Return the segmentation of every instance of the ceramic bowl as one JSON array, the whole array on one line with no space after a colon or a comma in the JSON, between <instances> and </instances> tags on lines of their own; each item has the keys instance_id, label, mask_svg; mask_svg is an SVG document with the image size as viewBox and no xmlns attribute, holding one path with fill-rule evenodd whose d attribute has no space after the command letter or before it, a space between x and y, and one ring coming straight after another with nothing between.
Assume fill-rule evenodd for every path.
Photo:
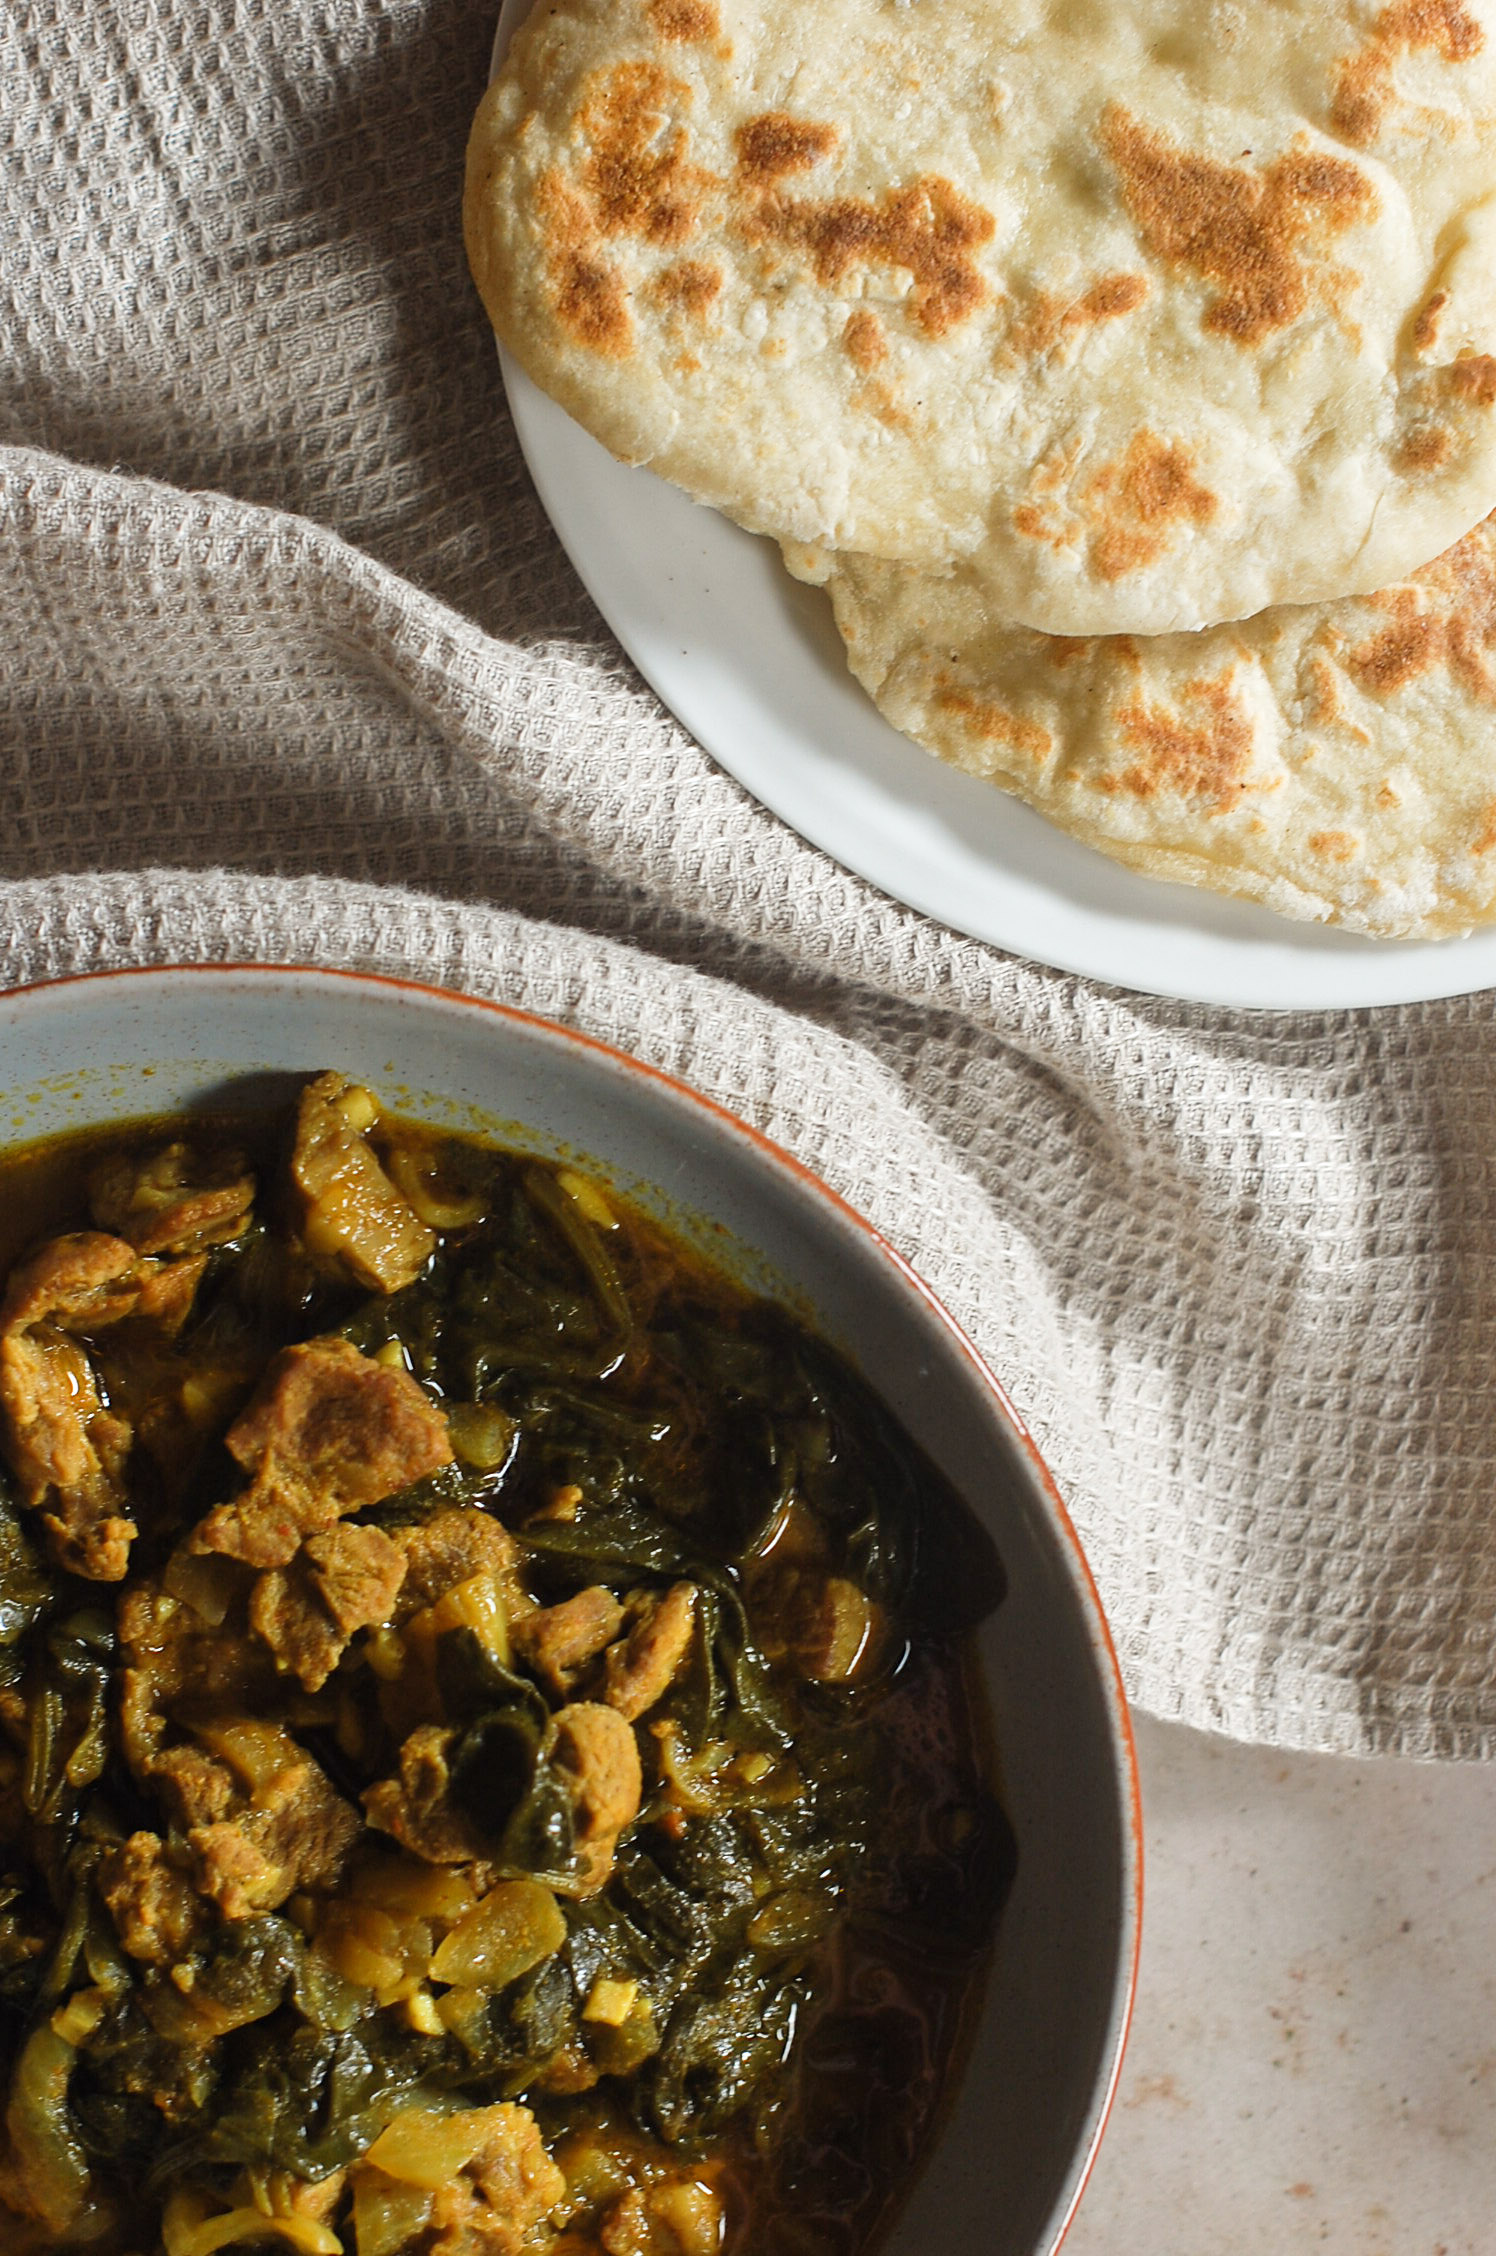
<instances>
[{"instance_id":1,"label":"ceramic bowl","mask_svg":"<svg viewBox=\"0 0 1496 2256\"><path fill-rule=\"evenodd\" d=\"M711 1102L626 1056L524 1013L398 981L300 969L192 967L65 980L0 996L0 1143L221 1101L226 1085L259 1075L267 1098L289 1093L288 1079L332 1065L370 1083L394 1110L584 1164L757 1289L786 1299L855 1362L992 1532L1007 1574L1007 1596L980 1634L980 1655L999 1754L1001 1793L1018 1840L1018 1864L969 2054L933 2150L884 2248L893 2256L1048 2256L1063 2235L1096 2149L1117 2076L1133 1988L1139 1928L1140 1850L1135 1761L1116 1663L1096 1593L1056 1487L996 1380L938 1301L880 1235L795 1160Z\"/></svg>"}]
</instances>

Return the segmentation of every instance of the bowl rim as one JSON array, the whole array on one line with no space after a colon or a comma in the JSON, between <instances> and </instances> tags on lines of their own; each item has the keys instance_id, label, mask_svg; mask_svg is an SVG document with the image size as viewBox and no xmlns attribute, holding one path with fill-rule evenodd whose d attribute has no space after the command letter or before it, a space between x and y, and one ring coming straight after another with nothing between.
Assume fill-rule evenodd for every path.
<instances>
[{"instance_id":1,"label":"bowl rim","mask_svg":"<svg viewBox=\"0 0 1496 2256\"><path fill-rule=\"evenodd\" d=\"M1048 2244L1034 2256L1054 2256L1065 2239L1089 2181L1117 2094L1137 1993L1142 1928L1143 1822L1136 1742L1116 1647L1090 1564L1054 1476L1001 1380L941 1298L882 1231L794 1153L723 1103L678 1076L600 1037L516 1004L396 974L355 967L233 959L110 966L24 982L0 989L0 1007L48 992L212 974L224 978L307 979L320 984L361 986L479 1011L595 1056L607 1065L658 1086L671 1101L703 1113L797 1183L869 1242L947 1336L990 1401L1036 1482L1071 1568L1119 1761L1123 1849L1122 1928L1109 2060L1091 2103L1092 2126L1085 2146L1072 2162L1073 2183L1062 2212L1050 2221Z\"/></svg>"}]
</instances>

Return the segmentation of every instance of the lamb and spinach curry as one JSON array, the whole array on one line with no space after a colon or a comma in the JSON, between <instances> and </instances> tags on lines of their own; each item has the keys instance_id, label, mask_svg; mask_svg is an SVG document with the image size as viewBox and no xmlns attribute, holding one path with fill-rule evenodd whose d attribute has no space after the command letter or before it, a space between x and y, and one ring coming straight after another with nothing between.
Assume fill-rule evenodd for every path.
<instances>
[{"instance_id":1,"label":"lamb and spinach curry","mask_svg":"<svg viewBox=\"0 0 1496 2256\"><path fill-rule=\"evenodd\" d=\"M743 1293L579 1174L384 1117L370 1093L329 1072L288 1113L165 1121L30 1149L0 1167L0 1443L0 2057L7 2063L0 2213L9 2247L202 2256L235 2243L337 2256L842 2256L874 2236L926 2142L1005 1883L1012 1845L984 1784L960 1634L996 1594L986 1554L933 1471L850 1370L784 1313Z\"/></svg>"}]
</instances>

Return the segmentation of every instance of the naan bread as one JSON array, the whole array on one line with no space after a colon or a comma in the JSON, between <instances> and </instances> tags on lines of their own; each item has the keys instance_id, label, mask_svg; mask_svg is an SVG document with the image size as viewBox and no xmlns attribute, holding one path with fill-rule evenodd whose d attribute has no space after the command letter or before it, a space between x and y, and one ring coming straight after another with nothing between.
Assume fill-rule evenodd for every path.
<instances>
[{"instance_id":1,"label":"naan bread","mask_svg":"<svg viewBox=\"0 0 1496 2256\"><path fill-rule=\"evenodd\" d=\"M853 672L891 722L944 760L1012 791L1067 832L1140 871L1251 898L1292 917L1334 921L1378 936L1438 937L1496 919L1496 516L1408 580L1369 596L1278 610L1198 634L1063 640L995 621L980 574L963 564L940 576L863 558L787 548L786 561L797 576L828 587Z\"/></svg>"},{"instance_id":2,"label":"naan bread","mask_svg":"<svg viewBox=\"0 0 1496 2256\"><path fill-rule=\"evenodd\" d=\"M472 268L500 336L534 377L619 456L650 465L752 529L911 562L945 562L977 550L1002 612L1048 632L1164 631L1384 586L1440 553L1496 502L1496 0L656 0L544 0L521 31L472 131L464 218Z\"/></svg>"}]
</instances>

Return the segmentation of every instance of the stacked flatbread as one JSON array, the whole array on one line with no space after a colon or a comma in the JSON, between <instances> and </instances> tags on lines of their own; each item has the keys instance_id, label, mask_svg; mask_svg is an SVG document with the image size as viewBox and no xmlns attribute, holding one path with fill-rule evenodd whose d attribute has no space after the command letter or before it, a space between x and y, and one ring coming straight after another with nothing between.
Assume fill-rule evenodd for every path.
<instances>
[{"instance_id":1,"label":"stacked flatbread","mask_svg":"<svg viewBox=\"0 0 1496 2256\"><path fill-rule=\"evenodd\" d=\"M1496 909L1496 0L778 0L540 0L479 112L470 149L465 223L472 267L499 334L535 378L610 447L784 544L791 569L828 587L854 672L897 727L1133 866L1387 934L1459 932Z\"/></svg>"}]
</instances>

